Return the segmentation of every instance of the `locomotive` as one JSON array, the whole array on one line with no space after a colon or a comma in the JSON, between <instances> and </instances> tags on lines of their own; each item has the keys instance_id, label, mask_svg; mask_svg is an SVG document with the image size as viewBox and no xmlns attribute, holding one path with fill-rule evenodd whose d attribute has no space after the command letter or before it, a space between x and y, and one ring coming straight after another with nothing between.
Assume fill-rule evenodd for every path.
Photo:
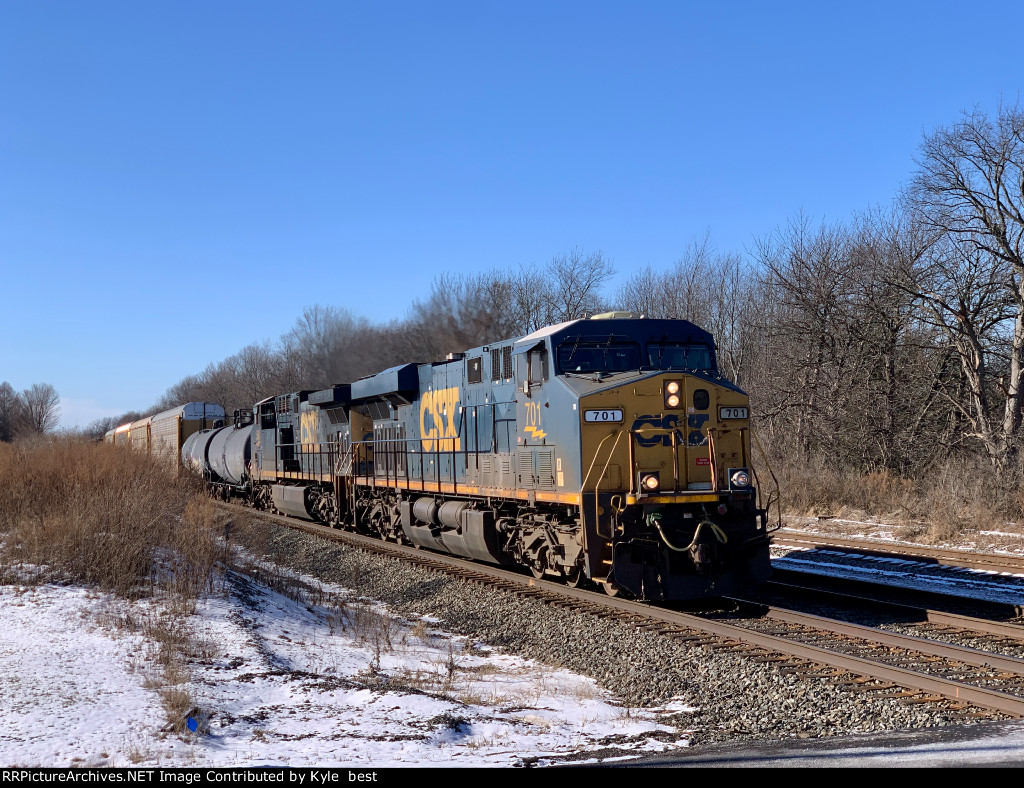
<instances>
[{"instance_id":1,"label":"locomotive","mask_svg":"<svg viewBox=\"0 0 1024 788\"><path fill-rule=\"evenodd\" d=\"M595 582L611 595L622 593L649 600L691 600L737 593L764 584L770 575L768 509L772 496L763 497L752 467L749 396L718 373L713 336L686 320L647 319L630 313L609 313L546 327L524 336L473 348L434 363L406 364L324 390L291 392L262 400L225 426L191 433L181 446L181 461L223 497L242 498L255 507L485 562L526 568L536 576L562 580L572 586Z\"/></svg>"}]
</instances>

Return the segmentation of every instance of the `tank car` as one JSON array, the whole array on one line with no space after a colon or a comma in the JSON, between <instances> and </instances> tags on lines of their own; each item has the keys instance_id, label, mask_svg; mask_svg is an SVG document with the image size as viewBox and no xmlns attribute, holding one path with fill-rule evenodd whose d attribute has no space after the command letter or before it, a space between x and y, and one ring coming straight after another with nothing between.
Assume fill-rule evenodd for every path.
<instances>
[{"instance_id":1,"label":"tank car","mask_svg":"<svg viewBox=\"0 0 1024 788\"><path fill-rule=\"evenodd\" d=\"M213 492L226 499L240 494L245 496L251 489L249 473L253 427L250 413L236 411L232 424L224 425L222 419L216 428L201 430L190 435L181 446L181 462L188 470L203 477Z\"/></svg>"},{"instance_id":2,"label":"tank car","mask_svg":"<svg viewBox=\"0 0 1024 788\"><path fill-rule=\"evenodd\" d=\"M573 586L592 580L612 594L623 592L650 600L689 600L735 593L764 584L770 572L767 507L752 468L748 395L719 375L712 335L689 322L611 313L546 327L529 335L477 347L430 364L406 364L323 391L300 391L269 398L254 405L251 422L196 437L182 457L223 492L244 496L256 506L486 562L525 567L537 577L559 578Z\"/></svg>"}]
</instances>

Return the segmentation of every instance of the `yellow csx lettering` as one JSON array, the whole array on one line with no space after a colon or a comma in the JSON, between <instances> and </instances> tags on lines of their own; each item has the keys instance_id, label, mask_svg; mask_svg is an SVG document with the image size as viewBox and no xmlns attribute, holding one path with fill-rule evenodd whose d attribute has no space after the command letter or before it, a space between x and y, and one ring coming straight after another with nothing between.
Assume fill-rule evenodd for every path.
<instances>
[{"instance_id":1,"label":"yellow csx lettering","mask_svg":"<svg viewBox=\"0 0 1024 788\"><path fill-rule=\"evenodd\" d=\"M318 414L311 411L305 411L300 414L300 442L304 448L311 447L317 443L317 424Z\"/></svg>"},{"instance_id":2,"label":"yellow csx lettering","mask_svg":"<svg viewBox=\"0 0 1024 788\"><path fill-rule=\"evenodd\" d=\"M459 400L459 387L425 392L421 398L420 411L420 432L423 451L457 451L461 449L461 440L458 436L456 421L457 407Z\"/></svg>"}]
</instances>

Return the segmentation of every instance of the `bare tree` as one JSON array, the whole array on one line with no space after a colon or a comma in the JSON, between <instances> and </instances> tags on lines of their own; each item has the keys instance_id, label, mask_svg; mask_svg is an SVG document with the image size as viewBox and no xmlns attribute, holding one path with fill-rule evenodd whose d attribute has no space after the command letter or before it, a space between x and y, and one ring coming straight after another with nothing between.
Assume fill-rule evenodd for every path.
<instances>
[{"instance_id":1,"label":"bare tree","mask_svg":"<svg viewBox=\"0 0 1024 788\"><path fill-rule=\"evenodd\" d=\"M368 372L373 365L372 353L363 340L371 328L367 319L354 317L349 311L330 306L315 305L305 309L293 328L282 340L283 355L295 365L293 374L297 375L299 386L305 388L321 388L358 377Z\"/></svg>"},{"instance_id":2,"label":"bare tree","mask_svg":"<svg viewBox=\"0 0 1024 788\"><path fill-rule=\"evenodd\" d=\"M744 353L744 338L751 321L750 305L756 283L753 273L737 253L721 254L714 249L708 234L701 239L690 243L669 271L661 274L649 267L637 271L618 290L616 300L621 307L654 318L686 319L713 333L718 351L720 369L727 377L739 383L743 371Z\"/></svg>"},{"instance_id":3,"label":"bare tree","mask_svg":"<svg viewBox=\"0 0 1024 788\"><path fill-rule=\"evenodd\" d=\"M949 431L949 386L957 380L954 368L951 372L948 334L938 330L914 290L906 288L908 270L918 269L934 240L912 217L901 211L875 209L859 216L851 232L852 321L849 329L863 361L864 377L851 393L850 402L860 428L856 431L861 465L880 466L903 473L944 456L960 439Z\"/></svg>"},{"instance_id":4,"label":"bare tree","mask_svg":"<svg viewBox=\"0 0 1024 788\"><path fill-rule=\"evenodd\" d=\"M666 295L666 274L657 270L650 266L638 269L621 285L616 294L615 299L617 305L624 310L633 311L646 317L655 318L662 317L665 309Z\"/></svg>"},{"instance_id":5,"label":"bare tree","mask_svg":"<svg viewBox=\"0 0 1024 788\"><path fill-rule=\"evenodd\" d=\"M600 311L606 304L600 288L614 275L614 268L600 251L585 255L582 250L575 248L566 254L556 255L550 263L551 279L550 297L552 301L553 318L558 322L580 319Z\"/></svg>"},{"instance_id":6,"label":"bare tree","mask_svg":"<svg viewBox=\"0 0 1024 788\"><path fill-rule=\"evenodd\" d=\"M60 414L60 398L54 387L47 383L37 383L22 392L21 398L22 404L20 420L25 432L42 435L52 431L58 425Z\"/></svg>"},{"instance_id":7,"label":"bare tree","mask_svg":"<svg viewBox=\"0 0 1024 788\"><path fill-rule=\"evenodd\" d=\"M845 229L837 226L812 229L806 217L798 216L787 229L761 241L758 247L765 290L774 291L776 313L774 323L764 326L767 340L773 347L771 378L760 381L773 392L765 399L775 405L764 415L783 420L794 439L795 447L802 455L809 456L814 448L834 442L849 390L849 380L857 372L853 366L858 359L851 352L850 313L851 287L849 239Z\"/></svg>"},{"instance_id":8,"label":"bare tree","mask_svg":"<svg viewBox=\"0 0 1024 788\"><path fill-rule=\"evenodd\" d=\"M557 322L554 315L554 298L550 277L534 266L523 265L510 279L510 298L508 306L509 313L512 320L513 334L525 335L547 325Z\"/></svg>"},{"instance_id":9,"label":"bare tree","mask_svg":"<svg viewBox=\"0 0 1024 788\"><path fill-rule=\"evenodd\" d=\"M925 138L917 162L919 168L905 198L921 223L941 238L924 270L912 272L924 276L917 292L954 343L968 384L969 400L963 410L996 469L1006 469L1010 457L1016 450L1021 423L1024 369L1024 112L1018 107L1000 106L994 120L978 109L965 113L960 121ZM998 386L989 386L992 352L985 345L997 333L1005 341L1004 363ZM992 396L1000 402L999 413Z\"/></svg>"},{"instance_id":10,"label":"bare tree","mask_svg":"<svg viewBox=\"0 0 1024 788\"><path fill-rule=\"evenodd\" d=\"M515 322L511 305L514 289L512 280L505 275L494 271L468 275L442 274L432 282L430 297L424 301L414 301L407 323L415 330L406 338L414 340L409 358L439 359L450 353L506 338L515 332Z\"/></svg>"},{"instance_id":11,"label":"bare tree","mask_svg":"<svg viewBox=\"0 0 1024 788\"><path fill-rule=\"evenodd\" d=\"M21 403L18 394L8 382L4 381L0 386L0 442L10 442L14 438L16 425L19 419L19 410Z\"/></svg>"}]
</instances>

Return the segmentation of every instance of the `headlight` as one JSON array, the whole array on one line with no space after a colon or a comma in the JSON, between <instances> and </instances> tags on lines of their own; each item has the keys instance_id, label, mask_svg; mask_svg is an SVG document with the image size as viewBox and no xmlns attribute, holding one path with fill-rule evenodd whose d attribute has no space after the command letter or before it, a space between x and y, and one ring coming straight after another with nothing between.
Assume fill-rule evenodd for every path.
<instances>
[{"instance_id":1,"label":"headlight","mask_svg":"<svg viewBox=\"0 0 1024 788\"><path fill-rule=\"evenodd\" d=\"M660 479L658 473L648 473L641 476L641 485L645 492L656 492L660 487Z\"/></svg>"},{"instance_id":2,"label":"headlight","mask_svg":"<svg viewBox=\"0 0 1024 788\"><path fill-rule=\"evenodd\" d=\"M665 385L664 390L666 407L671 408L679 408L681 404L681 383L678 381L668 381Z\"/></svg>"},{"instance_id":3,"label":"headlight","mask_svg":"<svg viewBox=\"0 0 1024 788\"><path fill-rule=\"evenodd\" d=\"M748 472L744 469L739 469L732 472L730 478L731 486L739 488L745 488L750 486L750 477Z\"/></svg>"}]
</instances>

